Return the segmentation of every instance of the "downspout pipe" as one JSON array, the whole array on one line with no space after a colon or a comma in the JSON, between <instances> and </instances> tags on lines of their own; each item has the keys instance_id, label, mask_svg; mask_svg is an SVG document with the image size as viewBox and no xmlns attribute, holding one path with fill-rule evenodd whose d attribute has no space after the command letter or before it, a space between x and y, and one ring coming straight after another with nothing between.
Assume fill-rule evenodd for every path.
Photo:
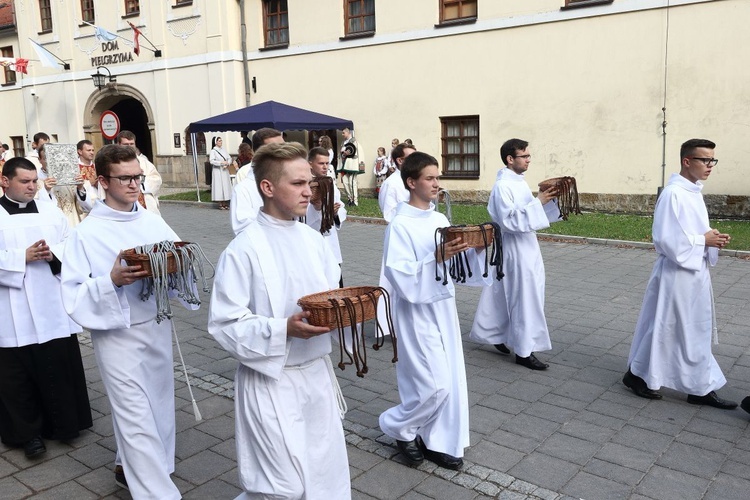
<instances>
[{"instance_id":1,"label":"downspout pipe","mask_svg":"<svg viewBox=\"0 0 750 500\"><path fill-rule=\"evenodd\" d=\"M240 8L240 29L242 60L244 82L245 100L245 107L250 106L250 80L247 56L247 29L245 19L246 19L245 12L245 0L239 0Z\"/></svg>"}]
</instances>

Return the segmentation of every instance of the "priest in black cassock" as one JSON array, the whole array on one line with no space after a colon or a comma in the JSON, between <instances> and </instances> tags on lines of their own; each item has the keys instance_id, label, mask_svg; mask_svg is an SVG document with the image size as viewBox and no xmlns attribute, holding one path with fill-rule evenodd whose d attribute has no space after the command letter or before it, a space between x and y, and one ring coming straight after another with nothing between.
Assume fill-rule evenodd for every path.
<instances>
[{"instance_id":1,"label":"priest in black cassock","mask_svg":"<svg viewBox=\"0 0 750 500\"><path fill-rule=\"evenodd\" d=\"M27 458L39 456L46 451L43 439L69 440L78 436L80 430L91 427L92 420L77 334L83 329L70 320L63 307L58 276L61 268L60 256L69 227L65 216L55 205L48 203L37 205L34 200L37 189L37 171L33 163L24 158L17 157L7 161L2 168L2 183L5 193L0 199L0 308L3 320L0 329L0 437L6 445L23 447Z\"/></svg>"}]
</instances>

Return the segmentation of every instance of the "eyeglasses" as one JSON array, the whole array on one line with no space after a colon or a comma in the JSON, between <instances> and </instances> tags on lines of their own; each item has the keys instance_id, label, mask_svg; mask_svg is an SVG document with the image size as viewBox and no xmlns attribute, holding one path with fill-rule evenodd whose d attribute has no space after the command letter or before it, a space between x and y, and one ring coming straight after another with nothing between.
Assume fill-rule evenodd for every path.
<instances>
[{"instance_id":1,"label":"eyeglasses","mask_svg":"<svg viewBox=\"0 0 750 500\"><path fill-rule=\"evenodd\" d=\"M527 155L514 155L513 158L531 159L531 155L529 154L525 154Z\"/></svg>"},{"instance_id":2,"label":"eyeglasses","mask_svg":"<svg viewBox=\"0 0 750 500\"><path fill-rule=\"evenodd\" d=\"M129 186L134 180L138 184L142 183L145 179L145 175L136 175L132 176L102 176L109 179L117 179L122 186Z\"/></svg>"},{"instance_id":3,"label":"eyeglasses","mask_svg":"<svg viewBox=\"0 0 750 500\"><path fill-rule=\"evenodd\" d=\"M718 159L714 158L690 157L692 158L689 159L701 161L705 166L712 167L716 166L718 162Z\"/></svg>"}]
</instances>

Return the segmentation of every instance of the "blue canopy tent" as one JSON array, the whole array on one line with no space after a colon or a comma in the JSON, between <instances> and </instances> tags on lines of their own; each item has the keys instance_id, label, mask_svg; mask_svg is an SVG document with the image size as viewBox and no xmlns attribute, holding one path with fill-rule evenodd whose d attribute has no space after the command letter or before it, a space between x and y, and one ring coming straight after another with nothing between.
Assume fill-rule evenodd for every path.
<instances>
[{"instance_id":1,"label":"blue canopy tent","mask_svg":"<svg viewBox=\"0 0 750 500\"><path fill-rule=\"evenodd\" d=\"M312 130L354 128L352 121L339 118L272 101L262 103L222 114L189 124L193 155L196 184L196 192L200 201L198 182L198 168L197 151L195 134L199 132L252 131L267 127L274 128L281 131L292 130Z\"/></svg>"}]
</instances>

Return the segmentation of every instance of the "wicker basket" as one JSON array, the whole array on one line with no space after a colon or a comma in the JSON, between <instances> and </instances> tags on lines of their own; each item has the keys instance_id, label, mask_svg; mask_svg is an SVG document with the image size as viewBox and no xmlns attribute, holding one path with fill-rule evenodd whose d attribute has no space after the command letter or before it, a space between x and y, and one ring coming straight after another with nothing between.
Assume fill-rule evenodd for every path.
<instances>
[{"instance_id":1,"label":"wicker basket","mask_svg":"<svg viewBox=\"0 0 750 500\"><path fill-rule=\"evenodd\" d=\"M352 323L358 324L375 318L376 314L377 300L383 293L376 287L370 286L362 286L358 287L346 287L308 295L299 299L298 303L302 309L311 313L307 323L316 326L323 326L335 329L339 327L352 326ZM344 302L344 298L351 299L356 314L353 323ZM344 324L340 326L338 321L339 315ZM336 307L330 300L336 299ZM375 302L371 298L371 294L375 298Z\"/></svg>"},{"instance_id":2,"label":"wicker basket","mask_svg":"<svg viewBox=\"0 0 750 500\"><path fill-rule=\"evenodd\" d=\"M446 244L459 238L470 247L475 248L489 246L492 244L494 236L494 229L491 223L486 223L478 225L456 226L446 227L443 232L444 240Z\"/></svg>"},{"instance_id":3,"label":"wicker basket","mask_svg":"<svg viewBox=\"0 0 750 500\"><path fill-rule=\"evenodd\" d=\"M135 249L130 249L123 251L123 258L129 266L141 266L141 269L150 273L146 277L153 277L153 271L151 267L150 259L147 254L136 253ZM167 258L167 272L170 274L177 272L178 268L176 259L173 253L168 253ZM181 247L189 243L186 242L179 241L174 243L176 247Z\"/></svg>"},{"instance_id":4,"label":"wicker basket","mask_svg":"<svg viewBox=\"0 0 750 500\"><path fill-rule=\"evenodd\" d=\"M539 191L546 191L551 188L556 188L559 190L563 185L566 179L570 179L570 177L558 177L554 178L547 179L538 184Z\"/></svg>"}]
</instances>

